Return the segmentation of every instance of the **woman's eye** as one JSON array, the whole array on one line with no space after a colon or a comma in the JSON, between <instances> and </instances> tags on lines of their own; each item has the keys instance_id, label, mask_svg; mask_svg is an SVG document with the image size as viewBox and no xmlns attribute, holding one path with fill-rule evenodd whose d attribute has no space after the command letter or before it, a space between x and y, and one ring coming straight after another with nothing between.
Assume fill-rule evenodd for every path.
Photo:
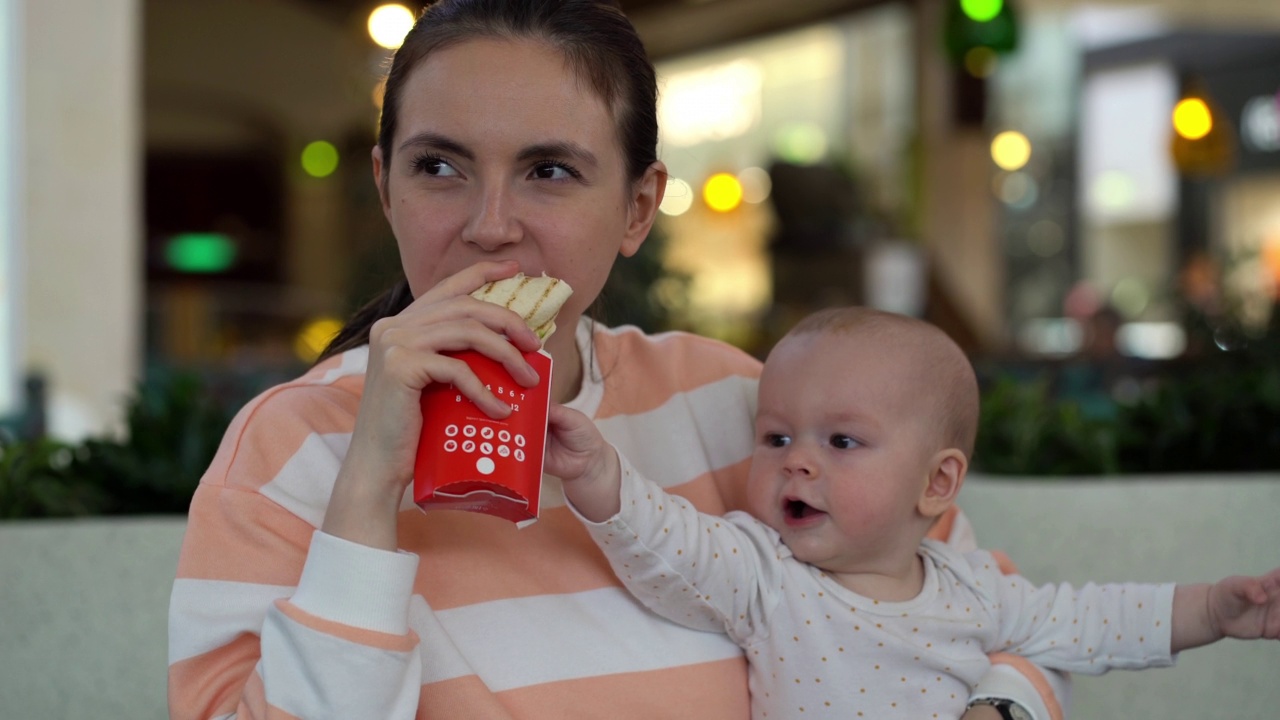
<instances>
[{"instance_id":1,"label":"woman's eye","mask_svg":"<svg viewBox=\"0 0 1280 720\"><path fill-rule=\"evenodd\" d=\"M851 449L858 446L858 441L849 436L840 434L833 434L830 439L831 446L837 449Z\"/></svg>"},{"instance_id":2,"label":"woman's eye","mask_svg":"<svg viewBox=\"0 0 1280 720\"><path fill-rule=\"evenodd\" d=\"M448 177L458 175L457 171L444 159L436 156L425 156L417 158L413 162L413 169L426 175L437 177Z\"/></svg>"},{"instance_id":3,"label":"woman's eye","mask_svg":"<svg viewBox=\"0 0 1280 720\"><path fill-rule=\"evenodd\" d=\"M535 179L554 180L563 180L574 179L580 177L579 173L572 167L560 162L544 161L535 165L531 174Z\"/></svg>"},{"instance_id":4,"label":"woman's eye","mask_svg":"<svg viewBox=\"0 0 1280 720\"><path fill-rule=\"evenodd\" d=\"M764 437L764 444L771 447L784 447L790 444L790 437L776 433L767 433Z\"/></svg>"}]
</instances>

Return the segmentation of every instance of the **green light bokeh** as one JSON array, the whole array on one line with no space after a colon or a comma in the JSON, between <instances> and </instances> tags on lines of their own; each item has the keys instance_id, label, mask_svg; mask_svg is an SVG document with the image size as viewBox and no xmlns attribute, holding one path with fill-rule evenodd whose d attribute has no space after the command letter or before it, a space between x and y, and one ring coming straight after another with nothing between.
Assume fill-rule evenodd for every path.
<instances>
[{"instance_id":1,"label":"green light bokeh","mask_svg":"<svg viewBox=\"0 0 1280 720\"><path fill-rule=\"evenodd\" d=\"M978 22L986 22L991 20L999 14L1003 7L1003 0L960 0L962 10L966 16Z\"/></svg>"},{"instance_id":2,"label":"green light bokeh","mask_svg":"<svg viewBox=\"0 0 1280 720\"><path fill-rule=\"evenodd\" d=\"M165 258L170 267L181 272L206 274L225 271L233 265L236 254L236 247L231 238L225 235L216 233L184 233L171 238L165 249Z\"/></svg>"},{"instance_id":3,"label":"green light bokeh","mask_svg":"<svg viewBox=\"0 0 1280 720\"><path fill-rule=\"evenodd\" d=\"M307 174L313 177L322 178L329 176L337 169L339 162L339 155L335 146L328 142L320 140L309 143L303 150L301 158L302 167Z\"/></svg>"}]
</instances>

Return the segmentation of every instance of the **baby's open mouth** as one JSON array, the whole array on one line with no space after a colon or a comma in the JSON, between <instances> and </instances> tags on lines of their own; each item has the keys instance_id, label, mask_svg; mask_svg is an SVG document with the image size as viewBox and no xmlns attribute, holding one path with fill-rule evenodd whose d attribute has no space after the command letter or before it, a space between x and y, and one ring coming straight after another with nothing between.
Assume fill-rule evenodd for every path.
<instances>
[{"instance_id":1,"label":"baby's open mouth","mask_svg":"<svg viewBox=\"0 0 1280 720\"><path fill-rule=\"evenodd\" d=\"M783 506L784 514L788 519L795 520L802 520L822 513L823 512L799 499L790 499L784 499Z\"/></svg>"}]
</instances>

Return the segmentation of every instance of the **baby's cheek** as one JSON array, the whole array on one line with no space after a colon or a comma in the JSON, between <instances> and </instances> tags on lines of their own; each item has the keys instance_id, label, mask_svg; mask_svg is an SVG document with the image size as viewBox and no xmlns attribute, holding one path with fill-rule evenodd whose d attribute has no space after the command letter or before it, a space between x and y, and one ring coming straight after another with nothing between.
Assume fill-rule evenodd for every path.
<instances>
[{"instance_id":1,"label":"baby's cheek","mask_svg":"<svg viewBox=\"0 0 1280 720\"><path fill-rule=\"evenodd\" d=\"M781 521L776 493L770 484L752 477L748 482L746 503L747 502L746 510L752 515L776 530Z\"/></svg>"}]
</instances>

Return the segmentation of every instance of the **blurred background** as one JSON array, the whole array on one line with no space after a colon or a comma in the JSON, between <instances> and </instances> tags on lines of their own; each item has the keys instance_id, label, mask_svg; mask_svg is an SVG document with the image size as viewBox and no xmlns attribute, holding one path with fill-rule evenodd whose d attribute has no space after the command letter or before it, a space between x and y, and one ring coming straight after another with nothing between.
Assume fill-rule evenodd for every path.
<instances>
[{"instance_id":1,"label":"blurred background","mask_svg":"<svg viewBox=\"0 0 1280 720\"><path fill-rule=\"evenodd\" d=\"M1274 468L1280 453L1280 386L1274 345L1280 268L1280 4L1264 0L1165 0L1148 4L1051 0L630 0L621 3L644 37L660 73L661 156L672 173L660 220L640 256L620 264L606 295L605 321L718 336L760 356L801 315L828 304L863 303L924 317L943 327L969 351L984 378L986 470L1057 472ZM388 284L398 260L369 175L382 73L421 3L385 6L365 0L0 0L0 435L0 472L118 476L162 484L156 507L180 511L232 411L258 391L303 372L349 312ZM0 482L11 515L113 510L93 489L60 487L53 500L19 499ZM1208 432L1223 440L1193 454L1186 439Z\"/></svg>"},{"instance_id":2,"label":"blurred background","mask_svg":"<svg viewBox=\"0 0 1280 720\"><path fill-rule=\"evenodd\" d=\"M1202 580L1275 567L1280 482L1280 4L1276 0L623 0L658 66L661 147L672 178L657 226L639 255L618 264L603 303L604 321L704 333L761 355L801 315L829 304L862 303L923 317L947 330L971 355L983 387L983 417L973 473L960 500L986 546L1011 550L1033 580ZM384 8L370 0L0 0L0 674L0 717L165 718L166 610L189 500L233 413L257 392L305 371L345 316L388 284L398 259L371 180L370 162L386 61L421 4ZM1174 670L1079 681L1072 718L1276 716L1275 644L1251 643L1196 651Z\"/></svg>"}]
</instances>

